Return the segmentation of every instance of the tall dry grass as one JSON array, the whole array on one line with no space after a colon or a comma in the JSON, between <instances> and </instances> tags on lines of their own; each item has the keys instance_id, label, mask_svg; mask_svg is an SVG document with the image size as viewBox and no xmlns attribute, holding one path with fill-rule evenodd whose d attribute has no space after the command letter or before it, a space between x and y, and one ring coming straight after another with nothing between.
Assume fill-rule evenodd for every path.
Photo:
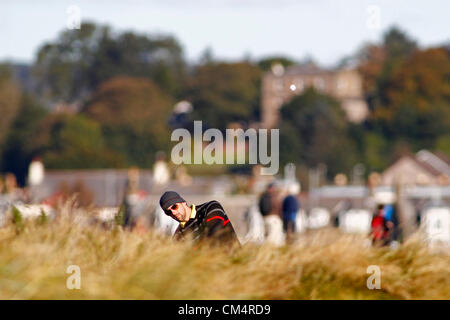
<instances>
[{"instance_id":1,"label":"tall dry grass","mask_svg":"<svg viewBox=\"0 0 450 320\"><path fill-rule=\"evenodd\" d=\"M364 237L342 235L333 230L327 230L303 237L298 244L279 248L247 246L233 250L195 246L191 243L176 243L153 232L141 233L123 231L119 226L107 231L99 225L85 226L71 214L63 212L55 222L34 221L19 226L12 223L0 230L0 299L7 299L450 299L450 257L446 254L432 254L418 237L411 239L395 250L371 248L364 246ZM78 265L81 270L81 290L68 290L65 282L69 276L66 272L68 265ZM366 272L368 265L378 265L382 272L380 290L369 290L365 284L369 276Z\"/></svg>"}]
</instances>

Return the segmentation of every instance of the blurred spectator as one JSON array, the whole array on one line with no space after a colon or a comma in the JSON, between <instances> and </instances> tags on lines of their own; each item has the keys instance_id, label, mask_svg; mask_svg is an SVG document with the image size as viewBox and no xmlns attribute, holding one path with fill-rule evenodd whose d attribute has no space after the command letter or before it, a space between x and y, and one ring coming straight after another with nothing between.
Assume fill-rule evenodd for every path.
<instances>
[{"instance_id":1,"label":"blurred spectator","mask_svg":"<svg viewBox=\"0 0 450 320\"><path fill-rule=\"evenodd\" d=\"M12 173L7 173L5 177L5 183L6 193L11 194L15 192L17 188L17 181L15 175Z\"/></svg>"},{"instance_id":2,"label":"blurred spectator","mask_svg":"<svg viewBox=\"0 0 450 320\"><path fill-rule=\"evenodd\" d=\"M277 190L275 184L276 183L270 183L265 192L261 196L259 203L259 208L264 220L265 238L265 242L278 246L284 245L285 241L285 235L283 231L283 224L277 204L278 198Z\"/></svg>"},{"instance_id":3,"label":"blurred spectator","mask_svg":"<svg viewBox=\"0 0 450 320\"><path fill-rule=\"evenodd\" d=\"M144 216L146 207L146 201L145 201L147 193L143 190L139 190L139 170L135 167L129 168L128 177L126 183L126 190L124 198L122 205L124 211L123 222L123 226L128 229L133 230L140 232L145 232L148 225L148 221L146 221L146 217Z\"/></svg>"},{"instance_id":4,"label":"blurred spectator","mask_svg":"<svg viewBox=\"0 0 450 320\"><path fill-rule=\"evenodd\" d=\"M298 184L292 183L287 188L288 195L284 199L282 204L283 226L284 231L288 239L296 232L296 227L295 229L297 213L300 209L300 205L297 197L299 189Z\"/></svg>"},{"instance_id":5,"label":"blurred spectator","mask_svg":"<svg viewBox=\"0 0 450 320\"><path fill-rule=\"evenodd\" d=\"M264 217L265 240L265 242L277 246L281 246L285 244L285 235L283 231L283 224L281 219L279 215L271 214Z\"/></svg>"},{"instance_id":6,"label":"blurred spectator","mask_svg":"<svg viewBox=\"0 0 450 320\"><path fill-rule=\"evenodd\" d=\"M372 245L379 246L386 246L389 242L389 229L388 222L384 215L384 205L380 204L377 209L372 219L371 225L371 229Z\"/></svg>"},{"instance_id":7,"label":"blurred spectator","mask_svg":"<svg viewBox=\"0 0 450 320\"><path fill-rule=\"evenodd\" d=\"M39 198L39 194L40 187L44 179L45 169L40 157L36 155L33 159L29 166L27 182L29 190L30 200L31 202L35 202Z\"/></svg>"},{"instance_id":8,"label":"blurred spectator","mask_svg":"<svg viewBox=\"0 0 450 320\"><path fill-rule=\"evenodd\" d=\"M275 183L273 182L268 185L266 189L261 196L259 202L259 209L262 216L266 216L274 213L275 207L276 196L276 192Z\"/></svg>"},{"instance_id":9,"label":"blurred spectator","mask_svg":"<svg viewBox=\"0 0 450 320\"><path fill-rule=\"evenodd\" d=\"M265 232L264 221L263 217L258 209L258 205L254 204L246 212L244 216L248 229L244 241L246 243L263 244L264 242Z\"/></svg>"},{"instance_id":10,"label":"blurred spectator","mask_svg":"<svg viewBox=\"0 0 450 320\"><path fill-rule=\"evenodd\" d=\"M391 244L395 243L396 246L399 239L400 232L396 207L393 205L389 204L384 206L384 216L386 220L386 223L389 229L389 236Z\"/></svg>"},{"instance_id":11,"label":"blurred spectator","mask_svg":"<svg viewBox=\"0 0 450 320\"><path fill-rule=\"evenodd\" d=\"M44 176L44 166L39 156L35 156L29 166L28 175L28 185L34 187L32 186L37 186L41 184L43 182Z\"/></svg>"},{"instance_id":12,"label":"blurred spectator","mask_svg":"<svg viewBox=\"0 0 450 320\"><path fill-rule=\"evenodd\" d=\"M164 185L168 183L170 179L170 174L169 169L165 160L165 156L163 152L158 152L156 155L156 161L153 167L153 180L156 185Z\"/></svg>"},{"instance_id":13,"label":"blurred spectator","mask_svg":"<svg viewBox=\"0 0 450 320\"><path fill-rule=\"evenodd\" d=\"M18 187L16 176L12 173L7 173L5 176L4 188L5 190L6 196L8 199L8 201L24 201L25 197L23 190Z\"/></svg>"},{"instance_id":14,"label":"blurred spectator","mask_svg":"<svg viewBox=\"0 0 450 320\"><path fill-rule=\"evenodd\" d=\"M393 205L387 204L385 205L384 206L384 216L387 221L393 221L394 212L394 208Z\"/></svg>"}]
</instances>

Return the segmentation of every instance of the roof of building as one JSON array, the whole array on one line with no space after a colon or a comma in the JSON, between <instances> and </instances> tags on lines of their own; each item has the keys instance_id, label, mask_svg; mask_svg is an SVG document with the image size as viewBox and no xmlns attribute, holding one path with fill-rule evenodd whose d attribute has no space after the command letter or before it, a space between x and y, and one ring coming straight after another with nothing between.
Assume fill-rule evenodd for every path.
<instances>
[{"instance_id":1,"label":"roof of building","mask_svg":"<svg viewBox=\"0 0 450 320\"><path fill-rule=\"evenodd\" d=\"M318 66L312 63L307 63L309 64L296 65L288 67L285 72L285 75L292 75L317 74L325 73L329 71L327 71L318 67Z\"/></svg>"},{"instance_id":2,"label":"roof of building","mask_svg":"<svg viewBox=\"0 0 450 320\"><path fill-rule=\"evenodd\" d=\"M354 68L346 67L342 68L338 68L326 69L320 67L312 62L308 62L310 63L306 63L298 65L293 65L283 68L282 76L310 75L314 75L327 74L333 73L344 70L354 70ZM274 75L273 71L269 71L265 74L270 75Z\"/></svg>"},{"instance_id":3,"label":"roof of building","mask_svg":"<svg viewBox=\"0 0 450 320\"><path fill-rule=\"evenodd\" d=\"M434 177L438 177L444 175L450 177L450 162L448 157L442 153L434 152L427 150L421 150L415 154L411 154L405 155L398 159L393 163L386 169L382 173L383 176L389 173L393 170L399 170L399 166L402 166L406 162L412 163L419 169L430 176Z\"/></svg>"},{"instance_id":4,"label":"roof of building","mask_svg":"<svg viewBox=\"0 0 450 320\"><path fill-rule=\"evenodd\" d=\"M439 152L434 153L427 150L421 150L416 154L415 159L421 166L427 170L432 174L436 176L443 174L450 176L450 160L442 153L437 153Z\"/></svg>"}]
</instances>

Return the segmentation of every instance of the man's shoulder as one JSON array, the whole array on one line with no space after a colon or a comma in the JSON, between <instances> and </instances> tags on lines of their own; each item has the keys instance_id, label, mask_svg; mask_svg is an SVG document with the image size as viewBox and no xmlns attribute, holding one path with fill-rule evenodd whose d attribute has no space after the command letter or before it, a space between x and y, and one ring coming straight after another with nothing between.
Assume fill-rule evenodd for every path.
<instances>
[{"instance_id":1,"label":"man's shoulder","mask_svg":"<svg viewBox=\"0 0 450 320\"><path fill-rule=\"evenodd\" d=\"M211 208L214 208L218 207L223 208L221 204L216 200L212 200L198 205L196 205L196 208L199 210L203 210Z\"/></svg>"},{"instance_id":2,"label":"man's shoulder","mask_svg":"<svg viewBox=\"0 0 450 320\"><path fill-rule=\"evenodd\" d=\"M197 211L205 215L206 216L208 216L212 214L216 214L225 215L225 212L223 206L217 200L213 200L201 204L196 206Z\"/></svg>"}]
</instances>

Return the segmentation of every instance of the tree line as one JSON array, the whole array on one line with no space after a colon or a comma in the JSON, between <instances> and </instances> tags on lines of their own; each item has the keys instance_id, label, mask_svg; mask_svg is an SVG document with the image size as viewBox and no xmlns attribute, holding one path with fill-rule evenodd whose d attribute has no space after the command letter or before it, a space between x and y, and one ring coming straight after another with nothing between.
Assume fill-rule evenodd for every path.
<instances>
[{"instance_id":1,"label":"tree line","mask_svg":"<svg viewBox=\"0 0 450 320\"><path fill-rule=\"evenodd\" d=\"M23 185L29 162L34 156L41 156L47 168L120 168L132 165L150 167L158 150L170 152L170 131L175 127L192 125L192 121L201 119L205 126L224 130L232 123L238 123L244 128L260 120L261 78L276 61L286 66L303 63L287 57L275 56L255 61L249 58L234 62L219 61L208 49L194 64L185 60L181 44L174 36L140 34L128 31L118 32L107 26L86 22L77 30L63 30L56 39L41 46L30 69L30 84L25 86L18 83L13 67L5 63L0 66L0 133L1 171L15 173ZM357 52L341 61L343 65L349 62L355 63L363 78L364 90L370 111L369 118L361 124L348 123L337 100L310 89L281 107L280 138L280 163L294 162L306 168L315 167L321 163L326 164L328 176L332 177L339 172L349 173L355 164L363 163L369 171L384 169L400 153L415 151L424 148L450 153L450 68L449 45L422 49L416 42L398 28L394 27L385 32L382 42L364 44ZM174 104L182 100L189 101L193 107L192 112L178 116L173 114ZM58 106L70 106L65 112L55 112Z\"/></svg>"}]
</instances>

